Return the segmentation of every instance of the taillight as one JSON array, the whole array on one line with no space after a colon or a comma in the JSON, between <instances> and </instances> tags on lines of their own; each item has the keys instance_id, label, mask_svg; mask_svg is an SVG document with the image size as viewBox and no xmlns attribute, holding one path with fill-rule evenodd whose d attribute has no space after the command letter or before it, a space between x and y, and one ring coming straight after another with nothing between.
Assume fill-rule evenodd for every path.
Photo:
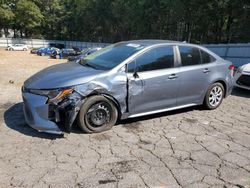
<instances>
[{"instance_id":1,"label":"taillight","mask_svg":"<svg viewBox=\"0 0 250 188\"><path fill-rule=\"evenodd\" d=\"M228 68L230 69L228 70L234 71L235 67L234 65L230 65Z\"/></svg>"},{"instance_id":2,"label":"taillight","mask_svg":"<svg viewBox=\"0 0 250 188\"><path fill-rule=\"evenodd\" d=\"M231 72L231 76L233 77L235 73L234 70L235 70L235 66L233 65L231 65L228 67Z\"/></svg>"}]
</instances>

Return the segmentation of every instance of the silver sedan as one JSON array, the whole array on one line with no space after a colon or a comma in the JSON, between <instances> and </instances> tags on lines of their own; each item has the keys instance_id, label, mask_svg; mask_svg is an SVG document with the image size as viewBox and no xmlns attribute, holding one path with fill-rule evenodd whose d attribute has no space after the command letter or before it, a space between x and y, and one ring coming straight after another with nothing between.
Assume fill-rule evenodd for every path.
<instances>
[{"instance_id":1,"label":"silver sedan","mask_svg":"<svg viewBox=\"0 0 250 188\"><path fill-rule=\"evenodd\" d=\"M213 110L220 106L224 98L228 96L232 90L234 81L233 76L233 71L234 67L231 62L224 60L212 52L201 46L179 42L159 40L137 40L117 43L109 46L82 59L77 63L68 63L56 65L45 69L25 81L22 91L24 106L25 117L28 124L39 131L59 134L70 131L73 123L75 120L84 132L91 133L101 132L109 129L116 124L117 120L142 116L198 105L203 105L207 109Z\"/></svg>"}]
</instances>

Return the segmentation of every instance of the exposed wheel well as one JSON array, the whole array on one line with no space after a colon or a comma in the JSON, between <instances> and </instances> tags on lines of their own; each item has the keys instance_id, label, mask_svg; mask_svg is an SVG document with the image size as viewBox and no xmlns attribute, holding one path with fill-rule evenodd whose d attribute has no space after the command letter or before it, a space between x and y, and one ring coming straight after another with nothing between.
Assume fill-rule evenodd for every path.
<instances>
[{"instance_id":1,"label":"exposed wheel well","mask_svg":"<svg viewBox=\"0 0 250 188\"><path fill-rule=\"evenodd\" d=\"M121 109L119 103L114 97L110 95L105 93L94 92L90 94L86 97L88 98L89 97L101 95L103 96L109 100L116 106L118 112L118 116L120 119L121 115Z\"/></svg>"}]
</instances>

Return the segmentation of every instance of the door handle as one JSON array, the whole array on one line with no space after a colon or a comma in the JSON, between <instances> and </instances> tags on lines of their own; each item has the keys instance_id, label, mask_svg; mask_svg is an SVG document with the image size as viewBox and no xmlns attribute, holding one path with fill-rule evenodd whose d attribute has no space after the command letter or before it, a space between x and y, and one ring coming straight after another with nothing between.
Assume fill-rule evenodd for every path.
<instances>
[{"instance_id":1,"label":"door handle","mask_svg":"<svg viewBox=\"0 0 250 188\"><path fill-rule=\"evenodd\" d=\"M203 71L203 73L207 73L212 72L207 68L206 67Z\"/></svg>"},{"instance_id":2,"label":"door handle","mask_svg":"<svg viewBox=\"0 0 250 188\"><path fill-rule=\"evenodd\" d=\"M170 74L172 75L168 76L168 79L172 80L177 78L179 77L175 74Z\"/></svg>"}]
</instances>

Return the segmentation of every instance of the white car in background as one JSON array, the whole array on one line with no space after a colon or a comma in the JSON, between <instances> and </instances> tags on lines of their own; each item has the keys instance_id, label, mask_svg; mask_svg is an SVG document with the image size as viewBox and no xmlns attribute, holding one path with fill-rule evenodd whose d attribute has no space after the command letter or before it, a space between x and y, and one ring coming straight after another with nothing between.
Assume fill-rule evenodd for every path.
<instances>
[{"instance_id":1,"label":"white car in background","mask_svg":"<svg viewBox=\"0 0 250 188\"><path fill-rule=\"evenodd\" d=\"M246 64L238 68L237 73L236 71L235 78L236 86L241 88L250 90L250 63L248 64Z\"/></svg>"},{"instance_id":2,"label":"white car in background","mask_svg":"<svg viewBox=\"0 0 250 188\"><path fill-rule=\"evenodd\" d=\"M14 45L9 45L7 48L7 50L12 51L27 51L29 49L27 45L23 44L12 44Z\"/></svg>"}]
</instances>

